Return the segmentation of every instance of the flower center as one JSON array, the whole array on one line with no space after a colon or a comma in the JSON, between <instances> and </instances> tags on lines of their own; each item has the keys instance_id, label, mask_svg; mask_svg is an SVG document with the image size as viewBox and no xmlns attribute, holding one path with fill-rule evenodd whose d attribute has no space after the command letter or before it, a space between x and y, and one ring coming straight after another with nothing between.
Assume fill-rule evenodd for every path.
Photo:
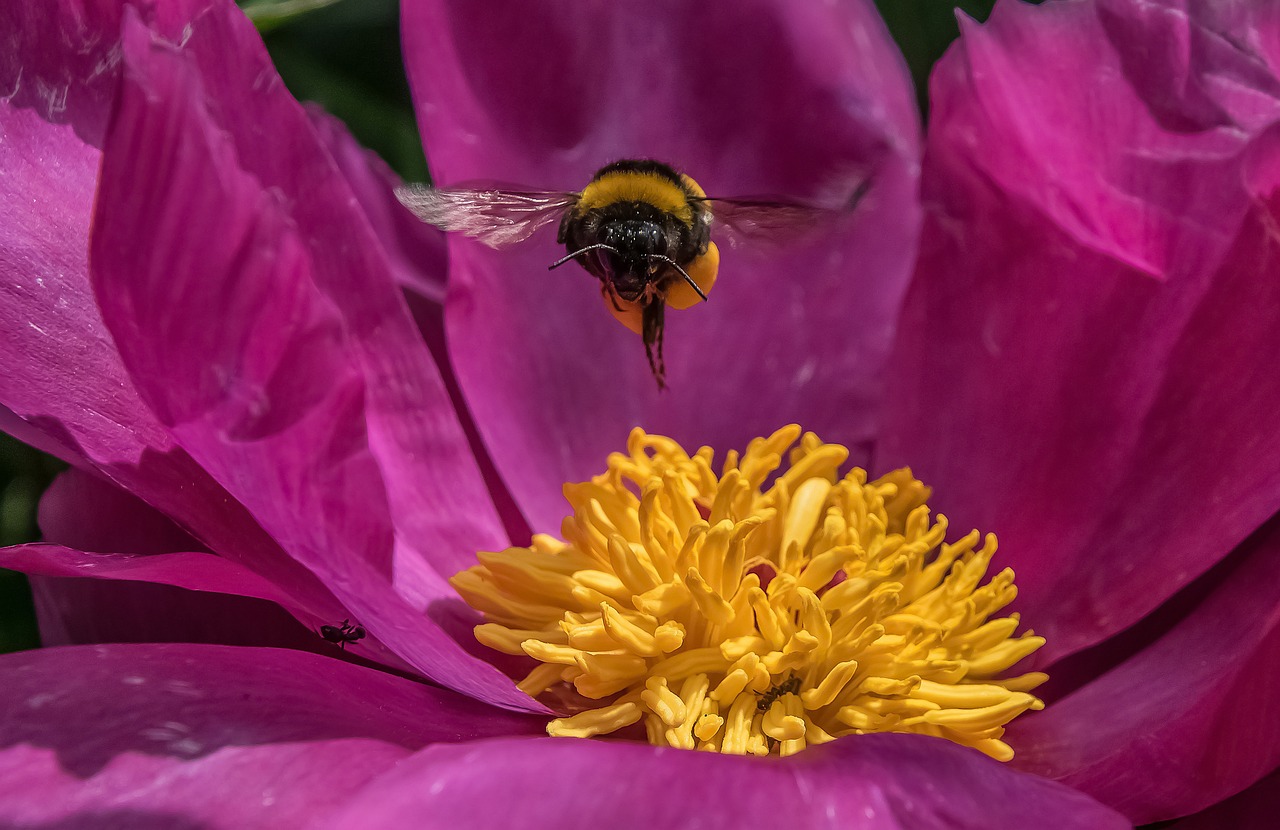
<instances>
[{"instance_id":1,"label":"flower center","mask_svg":"<svg viewBox=\"0 0 1280 830\"><path fill-rule=\"evenodd\" d=\"M929 518L928 489L903 468L871 482L860 468L838 476L849 452L790 426L727 456L717 476L710 447L689 455L671 439L633 430L626 454L612 453L605 474L564 488L574 513L562 522L563 541L536 535L530 547L478 554L481 563L453 577L454 588L489 621L475 629L478 640L499 651L540 661L518 687L574 713L550 721L550 735L585 737L617 731L642 721L650 743L739 754L788 754L844 735L888 731L938 735L1007 761L1013 750L1001 739L1005 724L1024 711L1044 706L1029 691L1047 679L1043 673L1000 676L1045 642L1029 632L1014 637L1018 616L990 618L1017 595L1008 568L981 585L996 549L996 537L975 532L946 544L946 517ZM766 485L790 446L790 466Z\"/></svg>"}]
</instances>

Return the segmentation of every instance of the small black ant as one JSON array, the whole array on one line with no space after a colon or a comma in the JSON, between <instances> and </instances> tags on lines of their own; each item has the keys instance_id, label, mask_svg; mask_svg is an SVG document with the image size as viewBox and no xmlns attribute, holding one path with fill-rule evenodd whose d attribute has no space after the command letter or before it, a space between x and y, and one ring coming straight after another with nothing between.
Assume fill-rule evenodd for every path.
<instances>
[{"instance_id":1,"label":"small black ant","mask_svg":"<svg viewBox=\"0 0 1280 830\"><path fill-rule=\"evenodd\" d=\"M354 625L347 618L340 626L322 625L319 632L325 641L338 645L341 650L345 650L345 646L349 643L353 644L362 639L366 636L366 631L362 626Z\"/></svg>"},{"instance_id":2,"label":"small black ant","mask_svg":"<svg viewBox=\"0 0 1280 830\"><path fill-rule=\"evenodd\" d=\"M757 704L757 712L766 713L771 707L773 703L787 694L798 694L801 684L801 677L793 675L786 680L772 687L762 694Z\"/></svg>"}]
</instances>

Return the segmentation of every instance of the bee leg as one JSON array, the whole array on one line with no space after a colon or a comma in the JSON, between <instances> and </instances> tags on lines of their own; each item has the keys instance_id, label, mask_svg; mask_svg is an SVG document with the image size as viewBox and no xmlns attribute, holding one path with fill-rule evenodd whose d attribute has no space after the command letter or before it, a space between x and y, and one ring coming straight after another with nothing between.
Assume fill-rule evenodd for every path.
<instances>
[{"instance_id":1,"label":"bee leg","mask_svg":"<svg viewBox=\"0 0 1280 830\"><path fill-rule=\"evenodd\" d=\"M620 304L618 294L611 284L605 284L604 291L615 311L621 313L625 311Z\"/></svg>"},{"instance_id":2,"label":"bee leg","mask_svg":"<svg viewBox=\"0 0 1280 830\"><path fill-rule=\"evenodd\" d=\"M642 337L645 345L646 353L651 370L660 390L666 388L665 379L665 368L662 349L663 341L665 304L661 300L648 303L643 309L642 328Z\"/></svg>"},{"instance_id":3,"label":"bee leg","mask_svg":"<svg viewBox=\"0 0 1280 830\"><path fill-rule=\"evenodd\" d=\"M665 386L665 364L663 350L665 327L663 319L665 310L665 304L660 302L655 304L659 309L658 313L659 319L656 344L657 354L657 361L659 373L659 382L661 386Z\"/></svg>"}]
</instances>

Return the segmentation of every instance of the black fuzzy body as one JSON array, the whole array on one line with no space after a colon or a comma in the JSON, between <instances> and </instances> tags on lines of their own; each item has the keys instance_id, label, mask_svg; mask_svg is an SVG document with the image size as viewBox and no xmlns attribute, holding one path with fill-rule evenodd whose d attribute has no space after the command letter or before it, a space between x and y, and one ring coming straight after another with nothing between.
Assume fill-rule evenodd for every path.
<instances>
[{"instance_id":1,"label":"black fuzzy body","mask_svg":"<svg viewBox=\"0 0 1280 830\"><path fill-rule=\"evenodd\" d=\"M606 244L617 250L617 254L603 249L596 249L580 256L578 260L586 270L615 292L622 299L632 302L642 302L660 294L670 279L680 279L679 274L666 262L651 258L655 254L669 258L683 267L699 255L691 228L674 215L647 203L627 201L613 203L575 217L570 214L562 224L561 239L570 253L595 244Z\"/></svg>"}]
</instances>

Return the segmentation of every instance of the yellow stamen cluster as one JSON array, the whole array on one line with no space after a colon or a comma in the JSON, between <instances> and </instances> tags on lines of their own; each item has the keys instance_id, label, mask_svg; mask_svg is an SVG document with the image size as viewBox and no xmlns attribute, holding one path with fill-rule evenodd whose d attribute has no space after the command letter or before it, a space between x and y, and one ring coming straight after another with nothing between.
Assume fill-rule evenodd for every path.
<instances>
[{"instance_id":1,"label":"yellow stamen cluster","mask_svg":"<svg viewBox=\"0 0 1280 830\"><path fill-rule=\"evenodd\" d=\"M848 734L891 731L938 735L1007 761L1013 750L1001 740L1005 723L1042 703L1028 692L1046 679L1042 673L999 676L1045 642L1029 632L1015 637L1018 615L989 619L1017 594L1009 568L980 586L996 548L996 538L973 533L946 544L946 517L930 518L927 489L904 468L869 483L861 468L837 475L849 452L790 426L727 457L718 476L708 447L691 456L670 439L633 430L626 454L611 454L607 472L587 482L565 485L574 513L562 523L563 542L541 534L528 547L479 554L480 563L451 580L464 599L487 616L475 636L488 647L541 661L518 686L533 697L551 693L578 712L549 723L550 735L587 737L619 730L642 721L651 744L742 754L786 754ZM767 485L790 446L790 466Z\"/></svg>"}]
</instances>

